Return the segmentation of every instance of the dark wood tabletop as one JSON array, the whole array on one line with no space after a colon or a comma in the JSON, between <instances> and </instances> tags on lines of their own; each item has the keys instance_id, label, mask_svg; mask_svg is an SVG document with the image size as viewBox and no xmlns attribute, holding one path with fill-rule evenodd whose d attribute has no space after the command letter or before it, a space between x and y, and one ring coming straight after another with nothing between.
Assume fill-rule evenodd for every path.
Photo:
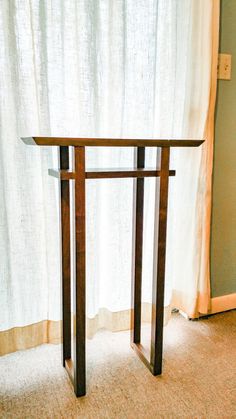
<instances>
[{"instance_id":1,"label":"dark wood tabletop","mask_svg":"<svg viewBox=\"0 0 236 419\"><path fill-rule=\"evenodd\" d=\"M107 138L77 138L55 137L26 137L22 138L23 142L28 145L51 146L80 146L113 147L197 147L201 145L205 140L193 139L135 139Z\"/></svg>"}]
</instances>

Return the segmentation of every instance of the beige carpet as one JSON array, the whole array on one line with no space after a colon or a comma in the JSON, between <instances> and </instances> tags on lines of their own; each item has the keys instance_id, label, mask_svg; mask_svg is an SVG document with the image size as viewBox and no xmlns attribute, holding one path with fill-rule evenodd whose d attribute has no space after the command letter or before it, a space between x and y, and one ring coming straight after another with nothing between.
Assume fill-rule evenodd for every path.
<instances>
[{"instance_id":1,"label":"beige carpet","mask_svg":"<svg viewBox=\"0 0 236 419\"><path fill-rule=\"evenodd\" d=\"M236 310L198 321L188 321L178 314L173 316L165 330L164 343L164 367L162 377L153 377L129 347L129 332L116 333L100 332L87 344L87 396L76 400L66 373L61 364L60 346L44 345L37 348L8 355L0 358L0 418L94 418L210 418L236 418Z\"/></svg>"}]
</instances>

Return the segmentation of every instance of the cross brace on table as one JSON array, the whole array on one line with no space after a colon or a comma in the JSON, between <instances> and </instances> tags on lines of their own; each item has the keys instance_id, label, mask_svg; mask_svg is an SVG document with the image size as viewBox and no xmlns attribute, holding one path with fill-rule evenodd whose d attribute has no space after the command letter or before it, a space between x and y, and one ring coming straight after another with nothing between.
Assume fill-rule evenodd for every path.
<instances>
[{"instance_id":1,"label":"cross brace on table","mask_svg":"<svg viewBox=\"0 0 236 419\"><path fill-rule=\"evenodd\" d=\"M202 144L203 140L158 140L118 139L91 139L71 138L35 137L22 139L27 144L59 146L60 150L60 170L49 169L49 174L56 177L60 180L61 210L61 238L62 260L62 302L63 348L62 352L63 364L67 370L73 383L76 396L82 396L86 394L86 353L85 349L86 337L85 333L86 315L85 297L86 283L86 246L85 242L86 230L85 220L86 216L85 205L85 184L87 179L122 178L137 178L134 188L135 195L134 204L133 255L131 326L131 346L140 358L154 375L161 374L162 368L164 294L166 246L168 191L169 176L175 176L175 170L169 170L170 147L196 147ZM141 327L141 304L143 237L144 183L145 177L160 177L160 187L159 198L156 202L156 206L159 210L155 222L154 260L156 264L153 277L152 301L151 339L150 360L141 343L140 335ZM120 169L95 169L85 170L85 146L95 146L136 147L136 167ZM75 311L75 336L73 336L74 357L72 361L71 330L71 241L75 248L75 279L73 285L73 291ZM153 168L145 168L145 147L161 147L161 165L160 170ZM71 237L70 202L70 180L74 180L75 238ZM69 146L71 146L74 154L74 168L70 171L69 162Z\"/></svg>"}]
</instances>

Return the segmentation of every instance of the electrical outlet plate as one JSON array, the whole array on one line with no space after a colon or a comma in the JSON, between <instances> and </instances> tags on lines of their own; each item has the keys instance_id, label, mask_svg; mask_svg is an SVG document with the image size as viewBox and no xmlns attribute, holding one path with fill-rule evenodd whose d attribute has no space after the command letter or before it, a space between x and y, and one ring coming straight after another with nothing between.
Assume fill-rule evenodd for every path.
<instances>
[{"instance_id":1,"label":"electrical outlet plate","mask_svg":"<svg viewBox=\"0 0 236 419\"><path fill-rule=\"evenodd\" d=\"M231 66L232 56L229 54L219 54L218 57L218 79L227 80L231 80Z\"/></svg>"}]
</instances>

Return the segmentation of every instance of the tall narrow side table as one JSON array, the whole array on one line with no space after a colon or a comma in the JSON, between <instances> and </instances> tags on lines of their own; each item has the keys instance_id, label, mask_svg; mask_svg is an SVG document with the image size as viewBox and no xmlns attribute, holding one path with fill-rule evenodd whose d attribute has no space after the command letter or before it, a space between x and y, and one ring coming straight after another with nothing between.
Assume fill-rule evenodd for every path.
<instances>
[{"instance_id":1,"label":"tall narrow side table","mask_svg":"<svg viewBox=\"0 0 236 419\"><path fill-rule=\"evenodd\" d=\"M86 358L85 345L86 341L85 330L86 317L85 296L86 282L85 261L86 253L85 238L86 234L85 225L85 186L86 180L93 179L122 178L136 178L133 245L132 305L131 316L131 345L139 357L154 375L162 374L163 327L165 268L168 191L169 176L175 176L175 171L169 169L170 147L197 147L203 144L203 140L114 139L94 138L29 137L31 138L22 138L25 144L43 146L57 146L60 150L60 170L49 169L49 174L59 179L60 183L61 205L62 288L63 339L62 354L63 363L73 383L76 396L82 396L86 394ZM141 294L142 272L143 226L144 191L144 181L145 177L160 177L160 194L158 203L159 209L159 215L155 229L159 232L154 257L157 262L157 268L153 280L152 303L151 337L150 358L145 352L140 340L141 320ZM136 167L129 169L85 169L85 153L86 147L95 147L135 147L136 153ZM156 147L161 149L161 163L160 168L145 168L145 147ZM71 293L72 285L75 304L75 333L72 340L71 326ZM75 186L73 195L74 215L76 220L70 220L70 180L74 180ZM71 285L71 240L75 253L75 277ZM69 146L74 154L74 168L69 168ZM75 221L75 237L71 237L71 221ZM74 358L72 361L72 354L71 339L74 346Z\"/></svg>"}]
</instances>

